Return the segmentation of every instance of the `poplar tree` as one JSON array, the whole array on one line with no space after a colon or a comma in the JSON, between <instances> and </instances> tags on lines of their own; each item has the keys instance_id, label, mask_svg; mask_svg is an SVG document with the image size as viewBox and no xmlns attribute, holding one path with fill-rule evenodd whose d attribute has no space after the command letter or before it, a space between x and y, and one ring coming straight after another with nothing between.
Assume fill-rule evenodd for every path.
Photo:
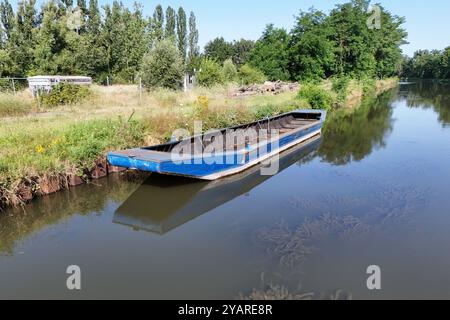
<instances>
[{"instance_id":1,"label":"poplar tree","mask_svg":"<svg viewBox=\"0 0 450 320\"><path fill-rule=\"evenodd\" d=\"M13 10L11 4L7 1L9 0L3 0L0 4L0 20L2 27L4 40L6 40L7 41L10 37L12 30L14 26L14 19L15 19Z\"/></svg>"},{"instance_id":2,"label":"poplar tree","mask_svg":"<svg viewBox=\"0 0 450 320\"><path fill-rule=\"evenodd\" d=\"M153 37L154 39L159 41L163 39L164 35L164 13L163 9L161 5L158 5L155 9L152 20L152 30L154 35Z\"/></svg>"},{"instance_id":3,"label":"poplar tree","mask_svg":"<svg viewBox=\"0 0 450 320\"><path fill-rule=\"evenodd\" d=\"M89 8L88 12L86 25L87 31L88 33L97 37L100 31L101 23L101 18L98 4L98 0L90 0L89 3Z\"/></svg>"},{"instance_id":4,"label":"poplar tree","mask_svg":"<svg viewBox=\"0 0 450 320\"><path fill-rule=\"evenodd\" d=\"M192 11L190 14L189 21L189 54L188 61L190 66L194 66L195 62L199 55L199 48L198 44L199 38L199 34L196 23L196 19L195 15Z\"/></svg>"},{"instance_id":5,"label":"poplar tree","mask_svg":"<svg viewBox=\"0 0 450 320\"><path fill-rule=\"evenodd\" d=\"M176 14L175 10L171 7L169 6L166 11L166 21L165 34L165 38L174 38L175 40L176 34Z\"/></svg>"},{"instance_id":6,"label":"poplar tree","mask_svg":"<svg viewBox=\"0 0 450 320\"><path fill-rule=\"evenodd\" d=\"M184 64L186 63L187 49L187 19L186 14L183 8L181 6L178 10L177 19L177 41L179 53L181 57Z\"/></svg>"},{"instance_id":7,"label":"poplar tree","mask_svg":"<svg viewBox=\"0 0 450 320\"><path fill-rule=\"evenodd\" d=\"M33 54L35 43L34 31L37 26L37 20L35 6L35 0L23 0L25 1L19 2L17 12L14 21L13 27L10 32L10 37L7 46L12 62L13 74L17 76L22 76L27 74L32 67Z\"/></svg>"}]
</instances>

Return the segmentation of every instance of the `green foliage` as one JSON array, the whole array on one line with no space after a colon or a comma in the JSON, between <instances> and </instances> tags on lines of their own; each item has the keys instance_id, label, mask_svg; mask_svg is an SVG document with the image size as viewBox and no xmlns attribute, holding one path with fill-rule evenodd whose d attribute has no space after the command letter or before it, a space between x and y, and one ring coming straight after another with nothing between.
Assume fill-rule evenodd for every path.
<instances>
[{"instance_id":1,"label":"green foliage","mask_svg":"<svg viewBox=\"0 0 450 320\"><path fill-rule=\"evenodd\" d=\"M159 4L151 18L144 17L142 4L136 3L131 7L126 7L119 1L113 1L100 9L98 0L87 1L81 0L48 1L43 3L41 11L37 11L36 0L18 1L15 12L8 0L0 0L0 77L23 77L31 75L44 74L85 75L93 77L96 81L105 82L106 77L117 79L115 83L135 83L144 55L155 42L165 39L170 39L179 45L181 57L185 62L189 38L189 63L194 64L199 54L198 41L198 31L196 27L195 15L191 13L189 31L187 27L186 16L183 8L179 8L178 15L170 6L167 11L167 23L165 23L165 12ZM81 25L68 24L70 6L81 8Z\"/></svg>"},{"instance_id":2,"label":"green foliage","mask_svg":"<svg viewBox=\"0 0 450 320\"><path fill-rule=\"evenodd\" d=\"M176 90L181 88L184 75L184 66L180 56L174 43L169 40L162 40L154 45L150 52L145 55L143 61L140 76L141 76L143 85L148 89L161 88L167 88Z\"/></svg>"},{"instance_id":3,"label":"green foliage","mask_svg":"<svg viewBox=\"0 0 450 320\"><path fill-rule=\"evenodd\" d=\"M360 79L360 84L362 87L363 95L366 96L373 96L376 92L376 80L372 78L364 77Z\"/></svg>"},{"instance_id":4,"label":"green foliage","mask_svg":"<svg viewBox=\"0 0 450 320\"><path fill-rule=\"evenodd\" d=\"M86 123L72 126L64 136L63 141L59 146L59 150L54 150L63 158L67 158L70 162L82 167L90 167L95 160L106 150L113 146L127 148L127 147L136 146L136 143L143 140L142 127L138 122L132 120L127 122L121 119L119 121L107 120L97 121L93 121Z\"/></svg>"},{"instance_id":5,"label":"green foliage","mask_svg":"<svg viewBox=\"0 0 450 320\"><path fill-rule=\"evenodd\" d=\"M225 82L232 82L236 81L238 76L238 72L237 68L231 59L227 59L224 63L223 66L222 71Z\"/></svg>"},{"instance_id":6,"label":"green foliage","mask_svg":"<svg viewBox=\"0 0 450 320\"><path fill-rule=\"evenodd\" d=\"M196 64L200 54L200 50L198 45L199 37L199 32L197 28L196 18L194 13L192 12L190 13L189 22L189 39L188 66L188 70L192 70L196 68Z\"/></svg>"},{"instance_id":7,"label":"green foliage","mask_svg":"<svg viewBox=\"0 0 450 320\"><path fill-rule=\"evenodd\" d=\"M291 70L291 78L297 80L317 80L329 77L335 73L335 48L333 40L331 38L333 32L328 23L326 15L319 11L313 10L309 12L301 12L297 19L296 24L291 33L291 37L289 55Z\"/></svg>"},{"instance_id":8,"label":"green foliage","mask_svg":"<svg viewBox=\"0 0 450 320\"><path fill-rule=\"evenodd\" d=\"M247 64L244 64L239 70L239 77L242 83L246 85L263 83L267 79L263 72Z\"/></svg>"},{"instance_id":9,"label":"green foliage","mask_svg":"<svg viewBox=\"0 0 450 320\"><path fill-rule=\"evenodd\" d=\"M211 87L215 85L224 83L224 76L220 64L215 61L208 58L206 58L201 61L199 72L197 74L197 81L199 85L206 87Z\"/></svg>"},{"instance_id":10,"label":"green foliage","mask_svg":"<svg viewBox=\"0 0 450 320\"><path fill-rule=\"evenodd\" d=\"M0 141L0 149L10 151L1 158L0 181L14 184L14 180L33 176L37 174L45 174L64 173L68 168L77 168L81 172L85 169L91 169L95 161L104 155L104 152L114 149L122 149L134 147L141 145L143 140L143 126L136 121L125 121L120 119L116 120L100 120L80 121L74 124L55 127L47 130L39 128L35 130L15 130L7 136L3 135Z\"/></svg>"},{"instance_id":11,"label":"green foliage","mask_svg":"<svg viewBox=\"0 0 450 320\"><path fill-rule=\"evenodd\" d=\"M242 39L238 41L228 42L222 37L213 40L207 43L204 49L206 57L216 61L221 64L228 59L232 59L236 65L240 66L246 63L248 59L250 53L254 46L254 41Z\"/></svg>"},{"instance_id":12,"label":"green foliage","mask_svg":"<svg viewBox=\"0 0 450 320\"><path fill-rule=\"evenodd\" d=\"M256 43L249 56L248 63L260 70L272 81L279 80L287 81L290 77L289 68L289 60L288 53L290 37L285 29L277 29L272 25L268 25L261 38Z\"/></svg>"},{"instance_id":13,"label":"green foliage","mask_svg":"<svg viewBox=\"0 0 450 320\"><path fill-rule=\"evenodd\" d=\"M221 37L213 40L207 43L204 49L204 53L207 58L215 61L221 64L226 60L232 57L233 47L232 49L232 44L227 42L223 37Z\"/></svg>"},{"instance_id":14,"label":"green foliage","mask_svg":"<svg viewBox=\"0 0 450 320\"><path fill-rule=\"evenodd\" d=\"M450 47L449 47L442 51L436 50L431 51L427 50L420 50L416 52L412 58L405 57L403 63L402 76L407 78L430 79L450 79Z\"/></svg>"},{"instance_id":15,"label":"green foliage","mask_svg":"<svg viewBox=\"0 0 450 320\"><path fill-rule=\"evenodd\" d=\"M346 76L343 76L339 77L334 77L332 80L332 90L337 94L337 98L339 102L344 102L347 97L348 93L348 89L350 82L350 78Z\"/></svg>"},{"instance_id":16,"label":"green foliage","mask_svg":"<svg viewBox=\"0 0 450 320\"><path fill-rule=\"evenodd\" d=\"M174 9L170 6L168 6L168 8L166 10L166 18L165 37L168 38L175 38L176 36L176 13Z\"/></svg>"},{"instance_id":17,"label":"green foliage","mask_svg":"<svg viewBox=\"0 0 450 320\"><path fill-rule=\"evenodd\" d=\"M181 56L184 65L186 63L187 55L188 40L187 29L187 19L186 14L183 8L181 6L178 10L177 19L177 41L179 53Z\"/></svg>"},{"instance_id":18,"label":"green foliage","mask_svg":"<svg viewBox=\"0 0 450 320\"><path fill-rule=\"evenodd\" d=\"M232 46L233 50L231 51L233 52L232 57L233 62L238 66L241 66L248 62L249 57L255 45L255 42L251 40L241 39L237 41L233 41Z\"/></svg>"},{"instance_id":19,"label":"green foliage","mask_svg":"<svg viewBox=\"0 0 450 320\"><path fill-rule=\"evenodd\" d=\"M51 107L62 105L70 105L78 103L90 95L90 91L88 87L61 83L54 87L50 93L44 93L39 96L39 101L42 106Z\"/></svg>"},{"instance_id":20,"label":"green foliage","mask_svg":"<svg viewBox=\"0 0 450 320\"><path fill-rule=\"evenodd\" d=\"M312 109L321 109L328 110L332 109L333 105L333 99L329 92L324 89L316 84L311 83L307 83L302 85L298 95L299 98L304 100L310 105Z\"/></svg>"},{"instance_id":21,"label":"green foliage","mask_svg":"<svg viewBox=\"0 0 450 320\"><path fill-rule=\"evenodd\" d=\"M381 17L382 29L368 29L367 21L371 13L366 13L369 5L369 0L352 0L347 3L337 5L328 16L320 11L312 9L308 12L301 12L291 33L291 40L289 46L289 69L292 80L318 80L328 78L335 75L347 75L358 78L363 77L376 77L380 78L391 77L399 74L401 63L401 51L400 47L405 41L407 35L402 26L404 19L393 15L381 7Z\"/></svg>"},{"instance_id":22,"label":"green foliage","mask_svg":"<svg viewBox=\"0 0 450 320\"><path fill-rule=\"evenodd\" d=\"M153 16L151 20L152 32L152 38L156 41L161 41L164 37L164 13L163 9L161 5L157 5L154 11Z\"/></svg>"}]
</instances>

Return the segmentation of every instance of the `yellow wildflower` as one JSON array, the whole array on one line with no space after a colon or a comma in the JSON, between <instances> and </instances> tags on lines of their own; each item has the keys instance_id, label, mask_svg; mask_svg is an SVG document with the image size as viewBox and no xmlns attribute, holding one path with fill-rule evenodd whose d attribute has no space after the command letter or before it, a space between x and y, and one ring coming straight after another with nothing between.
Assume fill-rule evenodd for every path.
<instances>
[{"instance_id":1,"label":"yellow wildflower","mask_svg":"<svg viewBox=\"0 0 450 320\"><path fill-rule=\"evenodd\" d=\"M197 99L198 104L202 107L204 108L208 108L209 104L209 100L207 96L199 96Z\"/></svg>"},{"instance_id":2,"label":"yellow wildflower","mask_svg":"<svg viewBox=\"0 0 450 320\"><path fill-rule=\"evenodd\" d=\"M37 153L41 154L45 152L46 149L41 145L37 145L35 149Z\"/></svg>"}]
</instances>

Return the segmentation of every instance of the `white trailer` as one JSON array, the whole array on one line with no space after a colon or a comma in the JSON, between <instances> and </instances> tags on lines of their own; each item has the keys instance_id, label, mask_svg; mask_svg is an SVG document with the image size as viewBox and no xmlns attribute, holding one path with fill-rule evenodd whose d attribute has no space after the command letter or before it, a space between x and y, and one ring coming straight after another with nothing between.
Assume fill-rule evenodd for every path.
<instances>
[{"instance_id":1,"label":"white trailer","mask_svg":"<svg viewBox=\"0 0 450 320\"><path fill-rule=\"evenodd\" d=\"M66 83L76 85L90 86L92 83L92 77L76 76L35 76L27 78L29 84L29 88L35 98L38 95L43 92L47 93L51 92L52 88L57 85L61 83Z\"/></svg>"}]
</instances>

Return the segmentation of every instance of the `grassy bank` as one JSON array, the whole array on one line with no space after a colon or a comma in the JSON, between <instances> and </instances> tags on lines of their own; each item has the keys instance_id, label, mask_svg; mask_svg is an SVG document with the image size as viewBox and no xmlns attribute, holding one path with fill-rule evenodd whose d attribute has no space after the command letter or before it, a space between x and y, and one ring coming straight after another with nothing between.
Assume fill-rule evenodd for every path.
<instances>
[{"instance_id":1,"label":"grassy bank","mask_svg":"<svg viewBox=\"0 0 450 320\"><path fill-rule=\"evenodd\" d=\"M209 89L199 89L186 93L163 90L140 94L136 88L131 86L93 87L91 95L84 101L75 105L43 108L37 108L28 94L23 92L16 96L0 94L0 207L22 204L36 196L48 194L69 186L74 178L84 181L88 181L97 175L93 170L101 161L106 151L155 144L166 141L175 129L186 128L192 131L194 120L203 120L205 130L236 125L301 108L321 107L324 100L329 109L357 106L365 95L372 95L391 88L397 84L396 78L377 82L359 81L349 81L339 84L332 80L319 84L303 85L299 92L288 92L277 95L258 95L238 98L233 96L234 87L221 87Z\"/></svg>"}]
</instances>

